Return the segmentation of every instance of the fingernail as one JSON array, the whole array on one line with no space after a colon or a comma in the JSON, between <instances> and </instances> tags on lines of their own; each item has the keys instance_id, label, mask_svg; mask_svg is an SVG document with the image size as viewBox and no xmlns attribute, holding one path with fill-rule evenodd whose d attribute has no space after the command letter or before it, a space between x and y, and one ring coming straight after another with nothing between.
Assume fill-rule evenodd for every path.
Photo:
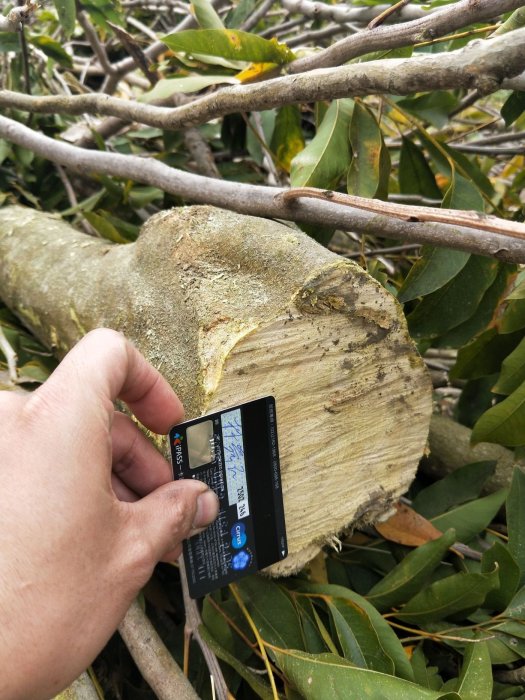
<instances>
[{"instance_id":1,"label":"fingernail","mask_svg":"<svg viewBox=\"0 0 525 700\"><path fill-rule=\"evenodd\" d=\"M217 517L219 509L219 501L216 495L211 489L199 495L197 502L197 510L193 525L193 529L202 528L210 524Z\"/></svg>"}]
</instances>

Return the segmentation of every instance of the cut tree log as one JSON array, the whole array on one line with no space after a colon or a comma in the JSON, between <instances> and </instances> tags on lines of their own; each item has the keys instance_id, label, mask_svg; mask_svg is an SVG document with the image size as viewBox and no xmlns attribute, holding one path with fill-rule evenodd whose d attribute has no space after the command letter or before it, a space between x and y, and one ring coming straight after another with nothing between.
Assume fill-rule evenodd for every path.
<instances>
[{"instance_id":1,"label":"cut tree log","mask_svg":"<svg viewBox=\"0 0 525 700\"><path fill-rule=\"evenodd\" d=\"M39 338L61 356L91 328L106 326L122 331L165 376L183 400L188 418L270 393L276 398L289 557L269 569L272 576L295 572L345 528L371 522L383 515L410 484L426 443L431 410L431 389L425 368L407 331L402 311L395 299L359 266L324 249L300 231L282 224L199 205L161 213L148 220L135 244L116 245L81 234L56 217L20 207L0 208L0 297Z\"/></svg>"}]
</instances>

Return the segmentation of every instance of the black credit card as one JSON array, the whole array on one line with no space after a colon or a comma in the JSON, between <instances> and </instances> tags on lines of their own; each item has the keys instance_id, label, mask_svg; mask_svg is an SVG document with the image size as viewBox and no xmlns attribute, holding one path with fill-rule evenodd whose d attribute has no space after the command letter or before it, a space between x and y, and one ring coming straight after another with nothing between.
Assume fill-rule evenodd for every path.
<instances>
[{"instance_id":1,"label":"black credit card","mask_svg":"<svg viewBox=\"0 0 525 700\"><path fill-rule=\"evenodd\" d=\"M172 428L169 434L174 475L175 479L200 479L216 492L220 502L220 511L216 520L203 532L183 542L183 550L190 595L197 598L249 574L253 573L285 558L287 554L287 546L278 447L275 399L268 396L182 423Z\"/></svg>"}]
</instances>

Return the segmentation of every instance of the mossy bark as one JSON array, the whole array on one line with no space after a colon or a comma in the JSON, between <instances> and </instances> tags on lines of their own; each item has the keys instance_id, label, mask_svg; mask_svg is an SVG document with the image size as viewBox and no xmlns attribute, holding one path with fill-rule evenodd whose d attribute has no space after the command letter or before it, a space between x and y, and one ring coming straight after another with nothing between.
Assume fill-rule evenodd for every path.
<instances>
[{"instance_id":1,"label":"mossy bark","mask_svg":"<svg viewBox=\"0 0 525 700\"><path fill-rule=\"evenodd\" d=\"M339 531L359 521L372 522L408 487L425 446L431 409L430 385L422 362L408 334L401 308L390 294L357 265L324 249L302 233L281 224L208 207L188 207L162 213L147 221L137 242L121 247L78 233L60 219L18 206L0 209L0 296L44 342L62 356L89 329L107 325L125 333L170 382L185 403L187 417L270 393L276 396L285 506L290 556L271 570L275 574L296 571Z\"/></svg>"}]
</instances>

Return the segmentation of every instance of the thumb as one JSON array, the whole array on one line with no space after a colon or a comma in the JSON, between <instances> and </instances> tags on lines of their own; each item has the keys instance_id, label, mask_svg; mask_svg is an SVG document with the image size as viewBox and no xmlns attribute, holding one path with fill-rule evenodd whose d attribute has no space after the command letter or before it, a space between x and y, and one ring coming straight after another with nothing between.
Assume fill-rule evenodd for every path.
<instances>
[{"instance_id":1,"label":"thumb","mask_svg":"<svg viewBox=\"0 0 525 700\"><path fill-rule=\"evenodd\" d=\"M159 561L166 558L167 554L179 551L182 540L194 534L193 530L205 528L218 516L219 504L216 494L203 482L187 479L165 484L133 504L128 504L132 510L141 539L147 547L151 568Z\"/></svg>"}]
</instances>

